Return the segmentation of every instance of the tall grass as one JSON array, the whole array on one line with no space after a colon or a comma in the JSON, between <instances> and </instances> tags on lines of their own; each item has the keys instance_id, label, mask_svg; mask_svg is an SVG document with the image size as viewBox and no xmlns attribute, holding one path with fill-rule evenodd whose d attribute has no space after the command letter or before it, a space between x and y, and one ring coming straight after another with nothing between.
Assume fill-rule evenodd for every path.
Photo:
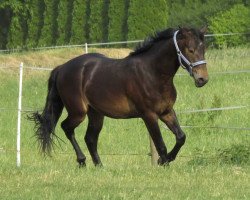
<instances>
[{"instance_id":1,"label":"tall grass","mask_svg":"<svg viewBox=\"0 0 250 200\"><path fill-rule=\"evenodd\" d=\"M76 136L87 158L87 167L79 169L75 160L75 155L71 146L60 127L60 121L56 131L59 137L66 142L56 142L57 146L51 158L41 156L37 149L36 140L33 136L33 124L26 119L27 112L22 113L21 146L21 168L15 167L16 127L16 113L18 89L18 74L17 69L0 69L0 108L10 108L0 111L0 199L7 199L249 199L250 157L250 138L249 131L243 131L227 129L185 128L187 136L187 141L176 160L168 168L150 166L148 133L142 120L138 119L122 120L106 119L100 136L98 148L104 165L102 169L94 168L83 139L86 130L87 120L76 130ZM244 109L195 113L182 113L181 111L214 107L249 105L250 93L250 77L249 73L222 75L211 74L209 83L204 87L197 89L189 76L176 76L175 80L178 96L175 108L181 125L241 127L250 127L250 112L249 107ZM25 61L25 65L48 66L56 66L81 53L81 49L66 51L60 50L4 55L0 55L0 62L18 66L20 61ZM239 48L239 49L209 50L207 54L209 72L250 69L250 62L249 49ZM49 71L32 71L25 68L24 75L23 98L23 109L31 108L37 110L43 108L46 96ZM175 140L173 134L160 123L163 136L169 150L173 147ZM93 52L100 51L112 57L123 57L129 50L122 50L92 49ZM66 117L65 111L60 120ZM178 73L187 73L180 69Z\"/></svg>"}]
</instances>

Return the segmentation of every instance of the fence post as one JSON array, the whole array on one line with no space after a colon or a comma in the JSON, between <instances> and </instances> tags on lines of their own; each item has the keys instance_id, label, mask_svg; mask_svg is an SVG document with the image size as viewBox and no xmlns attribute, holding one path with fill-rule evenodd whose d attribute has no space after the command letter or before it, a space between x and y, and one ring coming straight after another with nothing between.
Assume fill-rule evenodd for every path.
<instances>
[{"instance_id":1,"label":"fence post","mask_svg":"<svg viewBox=\"0 0 250 200\"><path fill-rule=\"evenodd\" d=\"M23 70L23 64L21 61L19 71L19 88L18 105L18 111L17 128L17 167L20 167L21 163L20 154L21 138L21 112L22 104L21 106L22 100L22 86Z\"/></svg>"},{"instance_id":2,"label":"fence post","mask_svg":"<svg viewBox=\"0 0 250 200\"><path fill-rule=\"evenodd\" d=\"M149 134L150 146L151 160L152 167L153 166L157 166L158 164L158 160L159 156L156 149L153 141L150 135Z\"/></svg>"},{"instance_id":3,"label":"fence post","mask_svg":"<svg viewBox=\"0 0 250 200\"><path fill-rule=\"evenodd\" d=\"M88 51L88 45L89 44L85 43L85 52L87 55Z\"/></svg>"}]
</instances>

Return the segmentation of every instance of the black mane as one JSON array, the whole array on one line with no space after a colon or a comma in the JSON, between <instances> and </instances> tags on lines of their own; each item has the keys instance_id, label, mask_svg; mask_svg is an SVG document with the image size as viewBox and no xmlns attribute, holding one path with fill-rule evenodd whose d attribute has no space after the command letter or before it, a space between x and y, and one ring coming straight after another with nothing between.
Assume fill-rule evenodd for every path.
<instances>
[{"instance_id":1,"label":"black mane","mask_svg":"<svg viewBox=\"0 0 250 200\"><path fill-rule=\"evenodd\" d=\"M142 42L137 45L134 51L129 54L131 55L137 55L142 53L145 52L151 48L154 44L155 43L162 40L166 40L172 38L176 29L170 28L167 29L159 32L154 33L154 35L150 36L147 38Z\"/></svg>"}]
</instances>

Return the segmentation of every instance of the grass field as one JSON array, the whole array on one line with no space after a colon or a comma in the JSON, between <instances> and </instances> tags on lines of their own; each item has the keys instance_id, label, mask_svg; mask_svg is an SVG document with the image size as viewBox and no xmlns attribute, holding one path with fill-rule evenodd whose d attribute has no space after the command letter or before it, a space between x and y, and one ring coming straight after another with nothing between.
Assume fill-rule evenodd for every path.
<instances>
[{"instance_id":1,"label":"grass field","mask_svg":"<svg viewBox=\"0 0 250 200\"><path fill-rule=\"evenodd\" d=\"M94 168L83 140L87 119L76 131L76 136L83 150L87 156L87 167L79 169L75 160L75 155L70 145L59 126L56 131L58 136L64 140L66 144L56 142L57 146L51 158L41 156L38 151L33 129L33 124L26 119L27 112L22 112L21 167L16 168L16 133L18 82L18 68L0 68L0 108L9 108L5 110L0 110L0 199L250 199L250 131L244 131L227 129L183 128L187 135L186 143L175 161L168 167L152 167L150 163L148 137L146 129L141 119L121 120L106 119L99 141L99 150L104 168ZM197 89L194 85L193 80L187 75L174 77L178 95L175 107L181 125L240 127L250 127L250 111L249 107L243 109L195 113L182 113L182 111L215 107L242 106L250 106L250 73L220 74L214 74L214 72L220 72L246 70L250 70L250 48L235 48L237 49L209 50L207 54L208 67L210 75L210 81L205 87ZM0 55L0 62L2 66L17 67L21 61L26 66L54 67L82 53L82 49L70 49L68 50L56 50ZM33 109L40 110L44 105L47 87L48 71L36 71L25 68L24 72L23 103L23 109ZM98 51L112 57L125 57L128 53L129 49L91 49L92 52ZM175 142L174 136L160 123L166 145L170 150ZM184 70L180 69L178 73L185 74ZM60 120L65 119L65 112Z\"/></svg>"}]
</instances>

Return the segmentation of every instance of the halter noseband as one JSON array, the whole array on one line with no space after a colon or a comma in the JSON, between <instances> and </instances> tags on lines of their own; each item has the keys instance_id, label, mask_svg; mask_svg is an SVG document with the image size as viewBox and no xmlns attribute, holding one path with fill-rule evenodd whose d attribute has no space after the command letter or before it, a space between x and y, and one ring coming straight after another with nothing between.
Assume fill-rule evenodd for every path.
<instances>
[{"instance_id":1,"label":"halter noseband","mask_svg":"<svg viewBox=\"0 0 250 200\"><path fill-rule=\"evenodd\" d=\"M192 68L197 66L199 65L206 64L206 61L204 60L202 60L192 63L183 55L178 46L176 37L179 31L178 29L174 34L173 38L174 44L176 49L179 62L181 66L189 72L190 76L192 76ZM182 60L187 66L187 67L183 65Z\"/></svg>"}]
</instances>

